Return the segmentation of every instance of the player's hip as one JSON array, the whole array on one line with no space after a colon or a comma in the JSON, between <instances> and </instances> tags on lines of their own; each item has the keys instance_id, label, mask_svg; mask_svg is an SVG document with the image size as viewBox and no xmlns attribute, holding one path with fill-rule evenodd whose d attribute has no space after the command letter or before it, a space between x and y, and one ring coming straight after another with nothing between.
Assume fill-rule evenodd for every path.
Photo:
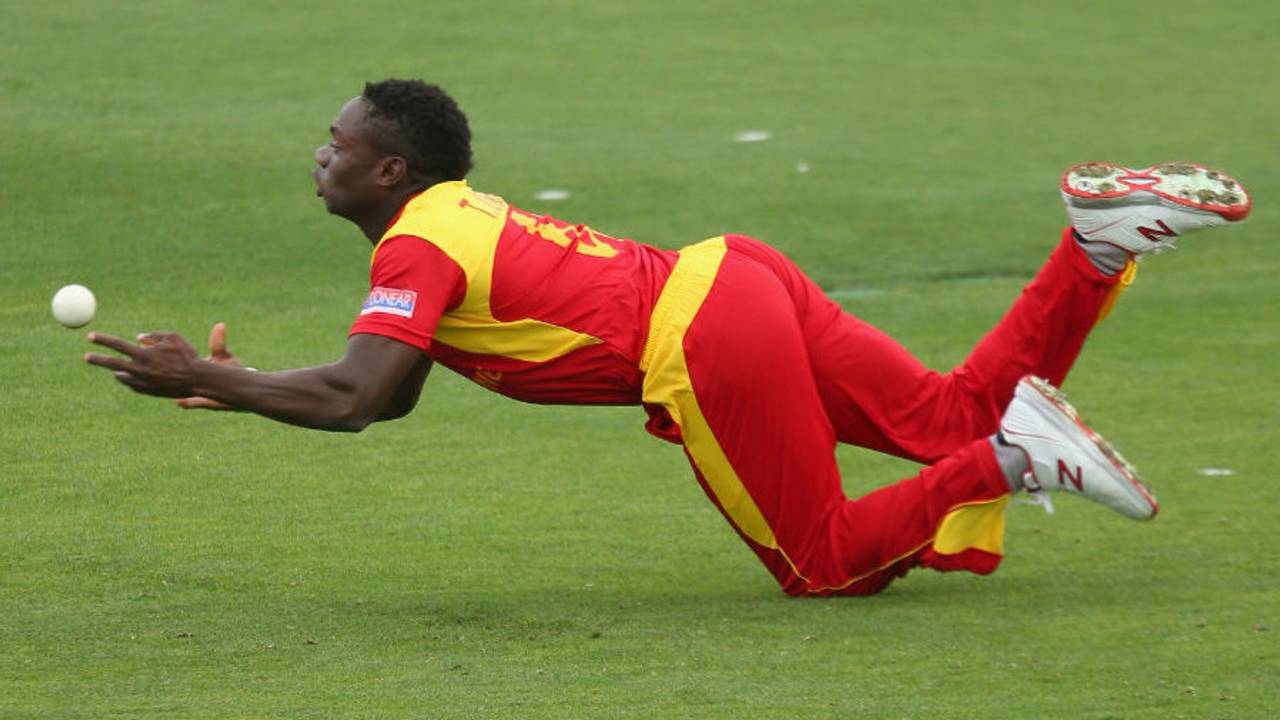
<instances>
[{"instance_id":1,"label":"player's hip","mask_svg":"<svg viewBox=\"0 0 1280 720\"><path fill-rule=\"evenodd\" d=\"M700 315L708 314L706 307L709 303L730 308L729 312L717 312L716 326L721 332L761 322L761 317L739 317L731 309L736 303L749 301L750 305L774 308L785 315L792 299L786 276L789 268L795 268L784 256L760 241L744 236L726 235L708 239L680 250L678 259L656 300L650 316L639 367L643 373L664 359L660 354L668 354L680 345Z\"/></svg>"}]
</instances>

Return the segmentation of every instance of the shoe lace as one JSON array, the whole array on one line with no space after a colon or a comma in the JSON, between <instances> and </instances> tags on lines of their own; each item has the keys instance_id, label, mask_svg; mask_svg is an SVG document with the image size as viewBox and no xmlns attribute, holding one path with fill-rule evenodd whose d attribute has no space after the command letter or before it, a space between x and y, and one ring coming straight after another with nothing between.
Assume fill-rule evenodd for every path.
<instances>
[{"instance_id":1,"label":"shoe lace","mask_svg":"<svg viewBox=\"0 0 1280 720\"><path fill-rule=\"evenodd\" d=\"M1018 499L1021 504L1036 505L1042 507L1047 514L1051 515L1055 513L1055 509L1048 492L1040 489L1035 491L1027 491L1023 497Z\"/></svg>"},{"instance_id":2,"label":"shoe lace","mask_svg":"<svg viewBox=\"0 0 1280 720\"><path fill-rule=\"evenodd\" d=\"M1022 476L1022 486L1025 492L1023 497L1018 498L1018 503L1041 506L1047 514L1054 515L1055 509L1048 492L1041 485L1036 482L1034 474L1028 471Z\"/></svg>"}]
</instances>

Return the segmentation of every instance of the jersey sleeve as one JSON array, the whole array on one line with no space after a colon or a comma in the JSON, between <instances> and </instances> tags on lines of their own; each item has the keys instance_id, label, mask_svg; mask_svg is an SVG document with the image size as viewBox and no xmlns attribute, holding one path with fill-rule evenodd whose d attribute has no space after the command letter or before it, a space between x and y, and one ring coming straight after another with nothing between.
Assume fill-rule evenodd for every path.
<instances>
[{"instance_id":1,"label":"jersey sleeve","mask_svg":"<svg viewBox=\"0 0 1280 720\"><path fill-rule=\"evenodd\" d=\"M384 240L376 250L370 273L370 292L348 334L374 334L388 337L427 351L441 316L461 303L466 291L465 275L460 265L432 243L411 235L401 235Z\"/></svg>"}]
</instances>

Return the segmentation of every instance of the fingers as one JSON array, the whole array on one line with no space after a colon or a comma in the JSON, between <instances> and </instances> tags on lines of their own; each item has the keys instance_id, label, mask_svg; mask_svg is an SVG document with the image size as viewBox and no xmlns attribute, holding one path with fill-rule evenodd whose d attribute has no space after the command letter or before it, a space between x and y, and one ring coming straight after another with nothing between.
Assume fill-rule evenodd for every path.
<instances>
[{"instance_id":1,"label":"fingers","mask_svg":"<svg viewBox=\"0 0 1280 720\"><path fill-rule=\"evenodd\" d=\"M92 365L98 366L119 372L128 372L131 364L130 362L114 356L110 356L93 353L86 353L83 357L84 361Z\"/></svg>"},{"instance_id":2,"label":"fingers","mask_svg":"<svg viewBox=\"0 0 1280 720\"><path fill-rule=\"evenodd\" d=\"M213 325L209 336L210 360L227 363L235 360L234 356L226 349L226 324L220 322ZM136 338L140 346L144 348L156 346L166 339L177 336L173 333L153 333L139 333Z\"/></svg>"},{"instance_id":3,"label":"fingers","mask_svg":"<svg viewBox=\"0 0 1280 720\"><path fill-rule=\"evenodd\" d=\"M226 327L225 323L219 322L213 325L210 333L209 340L210 354L215 359L222 359L229 356L226 345Z\"/></svg>"},{"instance_id":4,"label":"fingers","mask_svg":"<svg viewBox=\"0 0 1280 720\"><path fill-rule=\"evenodd\" d=\"M113 377L121 384L126 386L136 392L142 392L142 386L138 379L130 373L123 371L118 371L113 373Z\"/></svg>"},{"instance_id":5,"label":"fingers","mask_svg":"<svg viewBox=\"0 0 1280 720\"><path fill-rule=\"evenodd\" d=\"M143 347L148 347L157 345L167 340L176 339L182 340L181 334L170 332L148 332L138 334L136 338L139 344Z\"/></svg>"},{"instance_id":6,"label":"fingers","mask_svg":"<svg viewBox=\"0 0 1280 720\"><path fill-rule=\"evenodd\" d=\"M175 402L178 406L185 409L231 410L231 407L223 403L202 397L179 398Z\"/></svg>"},{"instance_id":7,"label":"fingers","mask_svg":"<svg viewBox=\"0 0 1280 720\"><path fill-rule=\"evenodd\" d=\"M116 337L95 332L88 333L88 340L92 343L100 345L114 350L131 358L136 357L141 348L122 339Z\"/></svg>"}]
</instances>

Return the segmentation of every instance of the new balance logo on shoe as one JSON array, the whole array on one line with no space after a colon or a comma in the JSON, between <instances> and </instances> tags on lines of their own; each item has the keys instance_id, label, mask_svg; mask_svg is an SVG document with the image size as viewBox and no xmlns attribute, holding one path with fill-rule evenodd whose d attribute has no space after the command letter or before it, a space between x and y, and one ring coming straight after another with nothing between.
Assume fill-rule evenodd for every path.
<instances>
[{"instance_id":1,"label":"new balance logo on shoe","mask_svg":"<svg viewBox=\"0 0 1280 720\"><path fill-rule=\"evenodd\" d=\"M1145 239L1151 242L1160 242L1159 238L1164 237L1177 237L1178 234L1167 225L1163 220L1157 219L1156 222L1160 229L1156 229L1145 226L1140 226L1136 229Z\"/></svg>"},{"instance_id":2,"label":"new balance logo on shoe","mask_svg":"<svg viewBox=\"0 0 1280 720\"><path fill-rule=\"evenodd\" d=\"M1059 484L1065 487L1067 480L1070 480L1077 492L1083 492L1083 471L1081 466L1076 466L1074 476L1070 469L1060 457L1057 464L1058 478Z\"/></svg>"},{"instance_id":3,"label":"new balance logo on shoe","mask_svg":"<svg viewBox=\"0 0 1280 720\"><path fill-rule=\"evenodd\" d=\"M1018 447L1026 454L1030 471L1023 476L1022 487L1047 508L1047 497L1037 495L1042 491L1063 492L1091 499L1133 519L1150 519L1158 512L1158 505L1133 468L1114 447L1085 425L1060 391L1041 378L1026 376L1020 380L1000 424L999 438L1006 444ZM1089 476L1088 484L1083 480L1087 468Z\"/></svg>"}]
</instances>

